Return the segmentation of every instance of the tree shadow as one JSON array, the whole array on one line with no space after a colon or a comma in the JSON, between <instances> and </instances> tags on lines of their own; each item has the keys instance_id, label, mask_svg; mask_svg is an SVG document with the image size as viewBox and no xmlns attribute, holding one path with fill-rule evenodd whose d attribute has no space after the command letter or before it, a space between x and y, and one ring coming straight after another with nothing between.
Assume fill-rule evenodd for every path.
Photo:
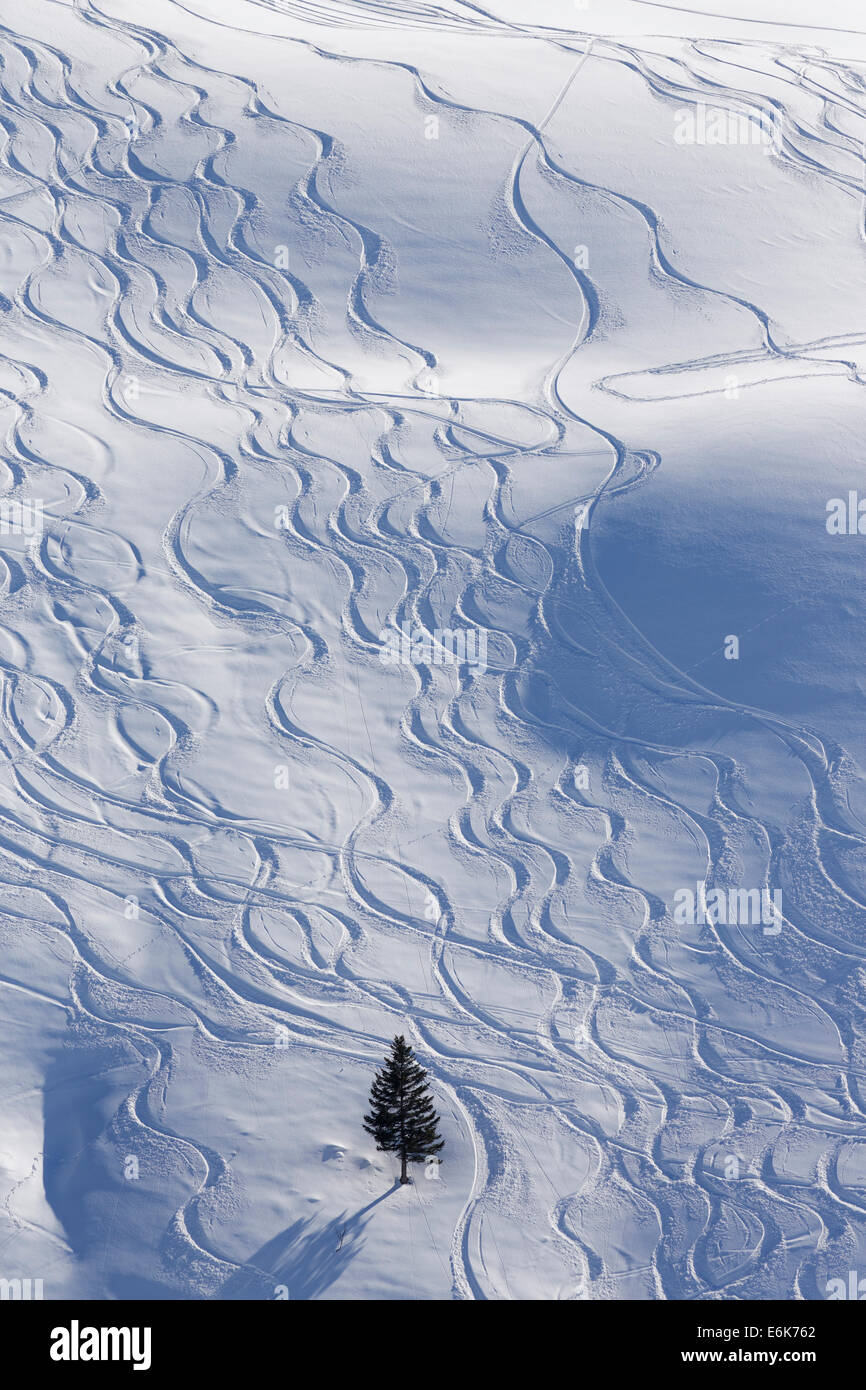
<instances>
[{"instance_id":1,"label":"tree shadow","mask_svg":"<svg viewBox=\"0 0 866 1390\"><path fill-rule=\"evenodd\" d=\"M98 1043L87 1040L65 1047L47 1066L43 1090L43 1179L45 1198L61 1225L71 1247L78 1257L87 1257L100 1250L110 1264L110 1226L105 1219L108 1202L115 1206L120 1193L132 1203L136 1195L135 1187L122 1181L122 1159L111 1131L112 1120L123 1101L146 1072L141 1058L131 1058L121 1039L113 1038Z\"/></svg>"},{"instance_id":2,"label":"tree shadow","mask_svg":"<svg viewBox=\"0 0 866 1390\"><path fill-rule=\"evenodd\" d=\"M292 1301L306 1301L317 1298L337 1280L351 1261L364 1248L363 1233L371 1211L396 1189L392 1188L350 1216L344 1212L318 1228L315 1217L296 1221L260 1248L250 1259L244 1269L228 1280L217 1295L218 1299L239 1300L288 1298Z\"/></svg>"}]
</instances>

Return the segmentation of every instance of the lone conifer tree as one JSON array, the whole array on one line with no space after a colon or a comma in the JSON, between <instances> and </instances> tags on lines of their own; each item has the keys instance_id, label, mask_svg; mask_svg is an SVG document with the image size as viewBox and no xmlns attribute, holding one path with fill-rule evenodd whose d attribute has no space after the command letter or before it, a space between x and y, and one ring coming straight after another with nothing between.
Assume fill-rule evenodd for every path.
<instances>
[{"instance_id":1,"label":"lone conifer tree","mask_svg":"<svg viewBox=\"0 0 866 1390\"><path fill-rule=\"evenodd\" d=\"M426 1081L427 1074L416 1061L413 1050L401 1035L394 1039L383 1067L377 1073L371 1088L369 1114L364 1116L364 1129L375 1138L377 1150L398 1154L401 1160L400 1184L408 1183L407 1162L419 1162L438 1153L445 1146L438 1133L439 1122Z\"/></svg>"}]
</instances>

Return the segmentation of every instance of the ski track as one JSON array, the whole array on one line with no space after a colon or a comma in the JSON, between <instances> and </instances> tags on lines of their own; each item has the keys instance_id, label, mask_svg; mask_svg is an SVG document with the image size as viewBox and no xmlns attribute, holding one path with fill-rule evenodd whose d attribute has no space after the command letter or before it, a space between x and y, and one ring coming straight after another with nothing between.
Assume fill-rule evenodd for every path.
<instances>
[{"instance_id":1,"label":"ski track","mask_svg":"<svg viewBox=\"0 0 866 1390\"><path fill-rule=\"evenodd\" d=\"M176 1069L175 1028L230 1056L270 1049L275 1024L327 1068L340 1058L372 1067L391 1033L406 1028L473 1154L472 1174L447 1255L454 1298L519 1297L496 1233L510 1222L545 1223L574 1298L818 1297L818 1267L856 1259L866 1197L839 1177L840 1158L866 1136L862 1003L840 997L835 982L864 965L866 902L832 851L866 839L845 798L846 754L817 731L722 697L658 652L607 592L593 553L593 521L600 502L649 487L665 456L639 452L569 407L562 377L599 325L599 291L533 209L534 171L564 190L589 194L642 228L656 278L682 295L700 293L751 316L762 345L755 360L795 359L807 373L834 366L863 384L842 339L790 344L761 305L684 273L659 214L628 191L586 180L549 142L558 102L537 127L520 113L465 107L410 63L360 57L371 73L400 68L426 104L504 129L522 143L505 182L512 225L570 273L575 299L575 340L527 402L482 401L522 428L520 437L479 424L473 401L424 397L423 374L438 366L433 349L387 328L389 300L375 294L389 251L380 233L340 208L340 135L311 126L285 93L278 111L249 78L212 68L158 32L84 3L74 23L107 43L118 65L97 105L74 53L2 28L4 232L32 256L4 307L2 398L10 497L53 488L42 539L5 556L1 835L4 924L42 923L71 955L68 1021L75 1036L115 1039L141 1060L144 1074L110 1121L122 1152L153 1144L189 1167L191 1191L166 1226L160 1248L178 1296L215 1297L232 1277L250 1278L268 1296L268 1271L223 1249L209 1216L214 1193L234 1193L231 1159L163 1118ZM161 570L167 583L239 644L289 643L296 660L261 692L258 737L312 777L318 765L357 790L352 825L327 835L234 811L188 779L217 707L148 653L148 631L136 614L136 581ZM378 670L378 637L368 618L376 595L392 623L482 625L512 663L483 673L414 667L394 736L411 762L460 788L462 803L442 829L454 858L484 885L477 904L458 897L427 867L396 786L380 771L373 735L352 744L304 725L304 691ZM587 61L628 68L662 100L743 99L766 44L690 42L673 58L626 42L504 23L471 5L307 4L276 0L270 8L321 25L320 53L346 24L525 36L575 60L564 99ZM111 473L101 483L39 447L57 352L99 361L106 428L177 448L201 465L199 484L166 521L156 555L111 527ZM246 136L215 121L220 102L248 111L262 141L306 151L292 196L295 234L337 236L357 262L344 294L348 334L406 364L406 398L362 391L297 264L278 270L260 253L252 230L260 198L228 177L225 158ZM687 972L665 953L671 925L667 904L628 867L635 845L661 825L701 853L705 885L724 884L731 853L754 854L768 885L792 875L815 912L789 907L780 942L758 949L734 927L706 927L690 944ZM282 604L251 574L249 594L205 574L191 539L201 518L224 518L267 475L286 487L287 521L278 543L329 580L327 626ZM812 87L823 103L814 129L772 97L782 143L777 158L856 197L862 182L862 153L833 119L866 113L863 76L826 56L784 80ZM604 480L569 502L585 510L568 546L513 522L510 491L516 466L556 457L572 438L605 460ZM86 890L94 884L119 912L126 894L139 893L157 938L173 943L201 988L197 1000L136 981L136 953L117 959L88 924ZM750 812L746 770L729 754L699 744L708 714L783 748L810 788L797 825L773 826ZM166 743L130 787L102 786L75 751L89 709L111 727L160 728ZM723 1003L753 996L820 1021L838 1050L835 1062L749 1026ZM39 668L17 598L23 586L59 636L79 626L77 678L65 685ZM205 312L207 287L229 271L260 307L271 350L263 353ZM233 448L159 414L160 391L223 405L237 423ZM364 971L365 950L412 942L436 994ZM659 769L683 756L704 768L714 789L703 813L664 787ZM96 317L57 317L47 285L72 264L92 286ZM471 476L482 540L474 545L450 539L445 504L453 486ZM368 430L373 461L314 448L315 419ZM468 983L490 971L524 982L527 1022L503 1023L505 1008ZM257 923L292 911L306 940L304 964L290 962ZM574 1186L546 1174L547 1137L558 1133L587 1164ZM290 891L280 865L288 854L314 858L329 893ZM556 676L571 664L615 696L605 719ZM334 383L331 389L292 388L278 370L286 346ZM792 1138L816 1146L814 1176L794 1182L776 1167ZM201 865L201 847L223 833L247 866L238 876ZM616 1265L604 1235L617 1209L636 1232L631 1266ZM75 546L87 543L124 582L76 571ZM615 1099L616 1132L581 1104L590 1086ZM161 208L186 208L191 245L160 231ZM748 1174L734 1185L722 1179L717 1154L749 1151ZM498 593L527 617L510 633L487 616ZM717 1107L714 1137L687 1128L697 1097ZM422 441L431 469L421 476L398 459L406 438ZM681 374L746 359L725 352L675 364ZM81 229L92 212L109 228L107 246L90 245ZM323 953L309 911L332 926L337 944ZM671 1055L633 1044L640 1019ZM658 738L646 738L629 713L649 708ZM31 732L40 700L51 709L48 737ZM146 654L123 664L122 643L137 635ZM591 792L575 786L576 766L592 766ZM352 1020L356 1008L382 1025L367 1032ZM177 1024L142 1021L164 1005ZM22 990L11 971L0 989Z\"/></svg>"}]
</instances>

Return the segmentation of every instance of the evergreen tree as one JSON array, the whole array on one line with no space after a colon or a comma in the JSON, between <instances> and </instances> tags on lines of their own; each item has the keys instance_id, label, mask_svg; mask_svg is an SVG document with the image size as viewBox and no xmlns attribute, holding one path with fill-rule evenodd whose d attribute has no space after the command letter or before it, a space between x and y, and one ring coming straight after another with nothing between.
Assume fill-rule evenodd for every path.
<instances>
[{"instance_id":1,"label":"evergreen tree","mask_svg":"<svg viewBox=\"0 0 866 1390\"><path fill-rule=\"evenodd\" d=\"M401 1160L401 1184L408 1183L407 1162L417 1163L436 1154L445 1146L438 1133L439 1119L434 1109L424 1070L416 1061L413 1050L401 1035L394 1039L383 1067L377 1072L370 1093L370 1113L364 1116L364 1129L375 1138L377 1150L398 1154Z\"/></svg>"}]
</instances>

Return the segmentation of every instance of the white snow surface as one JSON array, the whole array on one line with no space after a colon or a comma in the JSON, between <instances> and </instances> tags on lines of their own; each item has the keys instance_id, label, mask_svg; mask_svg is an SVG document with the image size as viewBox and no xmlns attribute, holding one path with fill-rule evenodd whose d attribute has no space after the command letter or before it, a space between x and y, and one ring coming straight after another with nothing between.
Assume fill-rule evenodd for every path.
<instances>
[{"instance_id":1,"label":"white snow surface","mask_svg":"<svg viewBox=\"0 0 866 1390\"><path fill-rule=\"evenodd\" d=\"M718 0L718 4L501 0L6 0L0 31L0 501L12 517L38 499L45 525L0 534L0 1278L43 1278L46 1298L602 1300L824 1298L828 1279L866 1270L866 749L865 536L827 532L827 500L864 490L866 24L857 0ZM446 1142L441 1166L404 1188L361 1126L372 1076L394 1034L405 1033L428 1071ZM779 922L678 921L678 892L779 891ZM386 632L483 634L487 664L381 660ZM678 138L706 110L744 117L765 140Z\"/></svg>"}]
</instances>

